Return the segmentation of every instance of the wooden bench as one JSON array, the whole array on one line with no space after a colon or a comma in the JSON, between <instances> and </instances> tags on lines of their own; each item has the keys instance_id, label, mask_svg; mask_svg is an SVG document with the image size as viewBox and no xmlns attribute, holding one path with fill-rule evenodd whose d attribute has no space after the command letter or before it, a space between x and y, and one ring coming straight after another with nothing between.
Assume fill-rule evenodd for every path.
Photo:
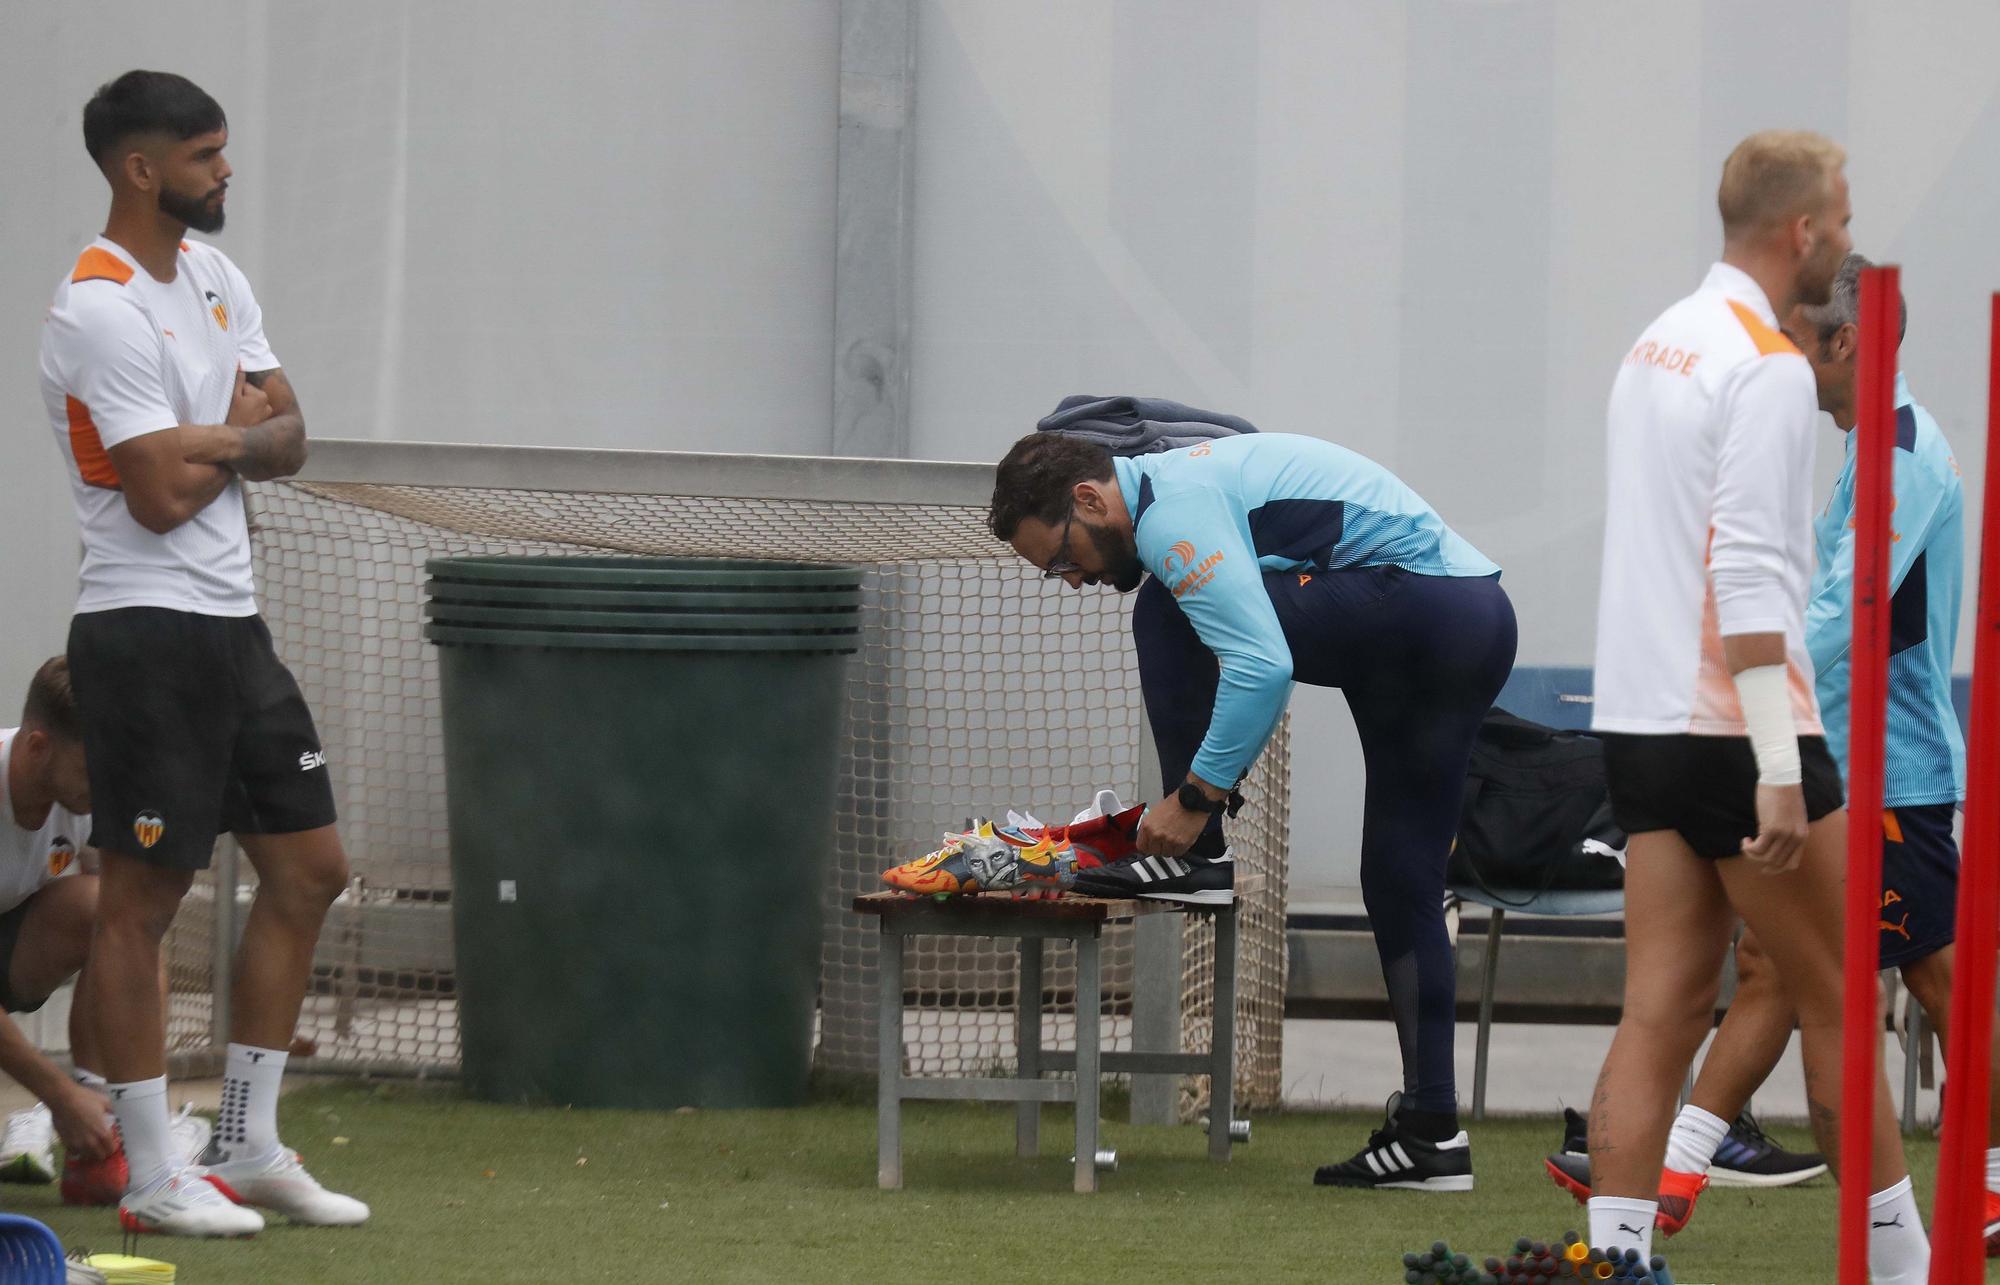
<instances>
[{"instance_id":1,"label":"wooden bench","mask_svg":"<svg viewBox=\"0 0 2000 1285\"><path fill-rule=\"evenodd\" d=\"M1017 1155L1038 1155L1040 1108L1044 1102L1075 1102L1075 1191L1097 1190L1100 1077L1105 1074L1161 1075L1206 1074L1210 1075L1209 1155L1227 1161L1234 1136L1233 1070L1237 947L1237 904L1203 905L1069 896L1044 900L1015 899L1005 894L982 894L940 899L885 892L855 897L853 910L877 917L880 928L879 997L878 1184L883 1190L901 1188L901 1105L906 1100L934 1099L1015 1102ZM1016 1001L1018 1076L914 1077L903 1074L904 946L912 935L1011 937L1019 941L1019 978ZM1215 929L1212 1042L1208 1051L1153 1050L1111 1051L1102 1050L1100 945L1106 924L1164 912L1212 916ZM1053 939L1073 941L1077 958L1076 1052L1045 1051L1042 1046L1044 942ZM1048 1080L1045 1073L1075 1071L1074 1080ZM1239 880L1238 896L1252 892L1252 876Z\"/></svg>"}]
</instances>

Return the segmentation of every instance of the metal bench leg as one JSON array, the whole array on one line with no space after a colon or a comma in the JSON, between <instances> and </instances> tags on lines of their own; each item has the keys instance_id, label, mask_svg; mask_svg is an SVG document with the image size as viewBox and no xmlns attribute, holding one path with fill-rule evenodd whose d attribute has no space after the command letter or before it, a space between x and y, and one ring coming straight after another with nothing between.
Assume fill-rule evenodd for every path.
<instances>
[{"instance_id":1,"label":"metal bench leg","mask_svg":"<svg viewBox=\"0 0 2000 1285\"><path fill-rule=\"evenodd\" d=\"M1025 1080L1040 1078L1041 1070L1043 968L1044 946L1040 937L1021 937L1019 941L1019 978L1017 994L1017 1044L1019 1077ZM1023 1101L1017 1104L1016 1136L1018 1156L1033 1157L1039 1153L1039 1124L1041 1103L1033 1101Z\"/></svg>"},{"instance_id":2,"label":"metal bench leg","mask_svg":"<svg viewBox=\"0 0 2000 1285\"><path fill-rule=\"evenodd\" d=\"M1907 1134L1915 1132L1917 1119L1917 1101L1919 1090L1922 1053L1929 1034L1927 1015L1912 994L1907 1001L1905 1064L1903 1079L1903 1095L1901 1111L1901 1130Z\"/></svg>"},{"instance_id":3,"label":"metal bench leg","mask_svg":"<svg viewBox=\"0 0 2000 1285\"><path fill-rule=\"evenodd\" d=\"M1235 1120L1234 1097L1235 1013L1239 906L1234 904L1213 914L1214 932L1214 969L1211 1000L1212 1012L1211 1035L1209 1158L1228 1161L1231 1154L1231 1128Z\"/></svg>"},{"instance_id":4,"label":"metal bench leg","mask_svg":"<svg viewBox=\"0 0 2000 1285\"><path fill-rule=\"evenodd\" d=\"M1094 1192L1097 1187L1096 1155L1098 1150L1099 1126L1101 1002L1100 945L1098 926L1092 923L1087 933L1076 938L1076 1036L1075 1167L1074 1190L1080 1193Z\"/></svg>"},{"instance_id":5,"label":"metal bench leg","mask_svg":"<svg viewBox=\"0 0 2000 1285\"><path fill-rule=\"evenodd\" d=\"M878 1186L886 1191L902 1187L900 1136L900 1114L903 1048L903 974L904 936L888 930L885 923L878 954L879 1003L878 1022Z\"/></svg>"},{"instance_id":6,"label":"metal bench leg","mask_svg":"<svg viewBox=\"0 0 2000 1285\"><path fill-rule=\"evenodd\" d=\"M1484 1117L1490 1038L1498 958L1505 912L1498 907L1489 909L1489 921L1476 1038L1472 1117L1474 1121L1482 1121Z\"/></svg>"},{"instance_id":7,"label":"metal bench leg","mask_svg":"<svg viewBox=\"0 0 2000 1285\"><path fill-rule=\"evenodd\" d=\"M1134 1051L1176 1053L1182 1051L1181 1022L1182 932L1184 916L1176 914L1139 915L1133 927L1133 998L1131 1047ZM1177 1123L1180 1076L1160 1073L1134 1073L1131 1078L1130 1124L1169 1125Z\"/></svg>"}]
</instances>

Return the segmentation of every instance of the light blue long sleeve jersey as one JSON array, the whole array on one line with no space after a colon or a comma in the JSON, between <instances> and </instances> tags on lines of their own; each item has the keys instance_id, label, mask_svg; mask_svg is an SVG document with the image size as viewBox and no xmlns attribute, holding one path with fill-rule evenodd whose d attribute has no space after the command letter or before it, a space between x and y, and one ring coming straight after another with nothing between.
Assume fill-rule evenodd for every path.
<instances>
[{"instance_id":1,"label":"light blue long sleeve jersey","mask_svg":"<svg viewBox=\"0 0 2000 1285\"><path fill-rule=\"evenodd\" d=\"M1174 597L1201 639L1219 657L1219 685L1208 731L1191 768L1200 778L1225 787L1241 780L1274 730L1290 694L1291 652L1262 582L1265 571L1321 572L1345 568L1396 565L1418 574L1457 577L1497 576L1500 569L1448 527L1425 501L1388 470L1354 452L1317 438L1260 432L1114 462L1118 484L1135 523L1138 552L1146 568Z\"/></svg>"},{"instance_id":2,"label":"light blue long sleeve jersey","mask_svg":"<svg viewBox=\"0 0 2000 1285\"><path fill-rule=\"evenodd\" d=\"M1955 802L1964 798L1965 748L1950 691L1962 591L1963 551L1962 489L1958 467L1934 418L1913 400L1901 373L1894 388L1897 440L1894 452L1891 569L1892 586L1884 806L1892 807ZM1825 509L1815 522L1816 569L1805 623L1827 745L1846 776L1850 704L1856 456L1856 433L1847 433L1846 461Z\"/></svg>"}]
</instances>

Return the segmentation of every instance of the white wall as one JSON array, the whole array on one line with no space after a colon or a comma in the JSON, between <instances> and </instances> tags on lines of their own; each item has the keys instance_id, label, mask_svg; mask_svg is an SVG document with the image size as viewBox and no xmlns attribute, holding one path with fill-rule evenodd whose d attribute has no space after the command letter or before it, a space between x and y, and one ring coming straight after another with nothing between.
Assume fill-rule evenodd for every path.
<instances>
[{"instance_id":1,"label":"white wall","mask_svg":"<svg viewBox=\"0 0 2000 1285\"><path fill-rule=\"evenodd\" d=\"M839 52L836 6L823 0L650 0L642 4L347 0L334 4L208 0L170 6L127 0L9 5L0 21L0 105L16 147L0 211L0 489L7 534L0 581L9 627L0 638L0 712L41 658L60 648L74 588L75 524L38 395L34 367L39 321L52 289L105 217L105 186L81 148L80 108L98 84L135 65L180 71L214 94L231 118L229 227L217 238L256 285L274 347L298 387L311 431L324 436L817 453L830 440L834 126Z\"/></svg>"},{"instance_id":2,"label":"white wall","mask_svg":"<svg viewBox=\"0 0 2000 1285\"><path fill-rule=\"evenodd\" d=\"M913 454L988 461L1068 391L1155 393L1245 414L1267 427L1337 438L1396 469L1498 562L1521 615L1523 663L1586 663L1592 651L1602 404L1616 358L1646 319L1695 282L1718 240L1712 194L1721 159L1743 133L1773 124L1818 127L1850 145L1858 247L1906 266L1912 385L1954 438L1977 505L1987 290L2000 284L2000 10L1982 0L1721 0L1648 7L1534 0L919 0ZM9 7L0 46L0 99L17 145L0 219L0 492L9 540L0 564L0 706L61 638L72 582L74 527L34 390L36 324L52 285L102 219L103 192L77 137L79 106L98 82L134 64L182 70L216 94L233 118L230 250L258 284L273 339L322 435L815 453L829 440L838 29L836 0L474 3L75 0ZM1338 695L1302 689L1296 703L1297 883L1351 883L1361 767Z\"/></svg>"},{"instance_id":3,"label":"white wall","mask_svg":"<svg viewBox=\"0 0 2000 1285\"><path fill-rule=\"evenodd\" d=\"M1848 142L1858 249L1905 266L1912 385L1955 441L1975 506L1983 435L1987 291L1999 285L2000 11L1975 1L1835 7L1818 0L1721 0L1669 7L1453 0L1025 0L927 0L919 59L913 444L918 455L991 460L1065 392L1146 392L1242 413L1264 427L1338 439L1396 470L1497 562L1522 620L1522 664L1589 663L1594 644L1603 401L1618 357L1649 318L1693 286L1719 246L1713 194L1722 158L1746 132L1777 125L1813 127ZM1359 833L1360 757L1339 695L1301 688L1294 702L1294 886L1352 884ZM1840 447L1829 425L1821 471L1830 480Z\"/></svg>"}]
</instances>

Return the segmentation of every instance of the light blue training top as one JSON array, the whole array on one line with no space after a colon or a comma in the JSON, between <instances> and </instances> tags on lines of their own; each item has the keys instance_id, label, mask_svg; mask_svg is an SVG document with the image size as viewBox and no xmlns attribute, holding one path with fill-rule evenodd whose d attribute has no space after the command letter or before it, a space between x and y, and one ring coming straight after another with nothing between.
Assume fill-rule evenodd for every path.
<instances>
[{"instance_id":1,"label":"light blue training top","mask_svg":"<svg viewBox=\"0 0 2000 1285\"><path fill-rule=\"evenodd\" d=\"M1176 450L1114 460L1117 481L1134 520L1139 555L1146 568L1175 598L1202 640L1219 659L1220 679L1210 726L1191 768L1198 777L1225 788L1241 780L1274 730L1289 696L1293 662L1278 619L1263 586L1263 574L1392 565L1429 576L1489 577L1501 570L1445 524L1423 499L1389 471L1355 452L1318 438L1259 432Z\"/></svg>"},{"instance_id":2,"label":"light blue training top","mask_svg":"<svg viewBox=\"0 0 2000 1285\"><path fill-rule=\"evenodd\" d=\"M1934 418L1913 400L1901 373L1893 389L1897 416L1890 563L1892 585L1884 806L1888 807L1951 803L1965 798L1965 746L1950 691L1962 593L1963 509L1959 469ZM1816 568L1805 622L1826 740L1845 778L1848 760L1857 433L1847 433L1845 464L1826 506L1815 522Z\"/></svg>"}]
</instances>

